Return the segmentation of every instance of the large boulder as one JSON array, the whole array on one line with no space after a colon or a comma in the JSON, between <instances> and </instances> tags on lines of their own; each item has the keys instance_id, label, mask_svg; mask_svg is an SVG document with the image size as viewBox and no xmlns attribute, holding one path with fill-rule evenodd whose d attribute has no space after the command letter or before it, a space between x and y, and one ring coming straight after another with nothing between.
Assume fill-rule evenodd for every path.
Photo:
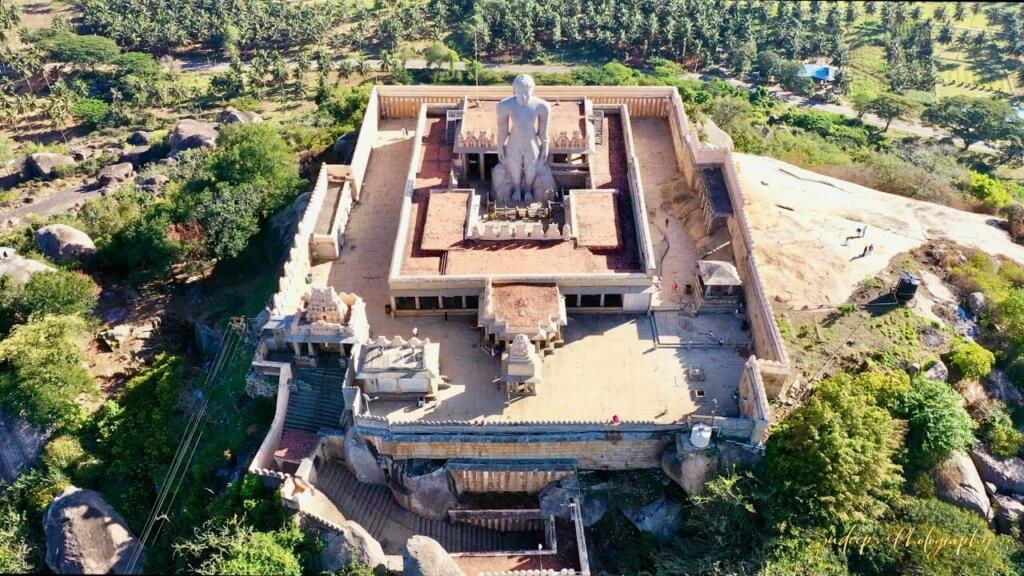
<instances>
[{"instance_id":1,"label":"large boulder","mask_svg":"<svg viewBox=\"0 0 1024 576\"><path fill-rule=\"evenodd\" d=\"M579 483L575 476L569 476L558 481L549 483L538 492L539 507L544 517L553 516L557 518L567 519L571 518L570 503L572 499L581 497Z\"/></svg>"},{"instance_id":2,"label":"large boulder","mask_svg":"<svg viewBox=\"0 0 1024 576\"><path fill-rule=\"evenodd\" d=\"M662 453L661 464L663 472L679 484L688 495L695 496L703 493L707 481L714 477L718 462L717 458L707 451L696 451L679 454L674 446L670 446Z\"/></svg>"},{"instance_id":3,"label":"large boulder","mask_svg":"<svg viewBox=\"0 0 1024 576\"><path fill-rule=\"evenodd\" d=\"M413 535L406 543L403 552L404 576L465 576L465 573L437 541L423 535Z\"/></svg>"},{"instance_id":4,"label":"large boulder","mask_svg":"<svg viewBox=\"0 0 1024 576\"><path fill-rule=\"evenodd\" d=\"M241 111L233 107L229 107L221 114L220 121L224 124L240 124L259 123L263 121L263 119L261 115L255 112L251 112Z\"/></svg>"},{"instance_id":5,"label":"large boulder","mask_svg":"<svg viewBox=\"0 0 1024 576\"><path fill-rule=\"evenodd\" d=\"M670 541L682 527L684 518L682 505L678 501L669 498L664 494L655 501L642 507L635 508L623 507L622 512L634 525L637 529L649 533L658 541L664 543Z\"/></svg>"},{"instance_id":6,"label":"large boulder","mask_svg":"<svg viewBox=\"0 0 1024 576\"><path fill-rule=\"evenodd\" d=\"M13 483L21 473L35 465L42 450L51 433L33 427L23 418L4 409L0 409L0 481L6 484Z\"/></svg>"},{"instance_id":7,"label":"large boulder","mask_svg":"<svg viewBox=\"0 0 1024 576\"><path fill-rule=\"evenodd\" d=\"M128 143L136 146L147 145L152 145L152 134L149 132L140 130L131 133L127 139Z\"/></svg>"},{"instance_id":8,"label":"large boulder","mask_svg":"<svg viewBox=\"0 0 1024 576\"><path fill-rule=\"evenodd\" d=\"M35 243L46 256L55 261L61 263L76 259L82 260L90 258L96 253L95 245L90 237L85 232L64 224L52 224L38 229L35 234Z\"/></svg>"},{"instance_id":9,"label":"large boulder","mask_svg":"<svg viewBox=\"0 0 1024 576\"><path fill-rule=\"evenodd\" d=\"M157 174L145 178L138 184L142 189L153 194L159 194L162 190L169 180L168 176L161 174Z\"/></svg>"},{"instance_id":10,"label":"large boulder","mask_svg":"<svg viewBox=\"0 0 1024 576\"><path fill-rule=\"evenodd\" d=\"M935 381L947 382L949 377L949 371L947 366L940 360L938 360L929 368L924 373L925 378Z\"/></svg>"},{"instance_id":11,"label":"large boulder","mask_svg":"<svg viewBox=\"0 0 1024 576\"><path fill-rule=\"evenodd\" d=\"M132 554L140 544L123 520L98 492L70 486L51 504L45 515L44 529L46 538L46 562L53 571L60 574L127 574Z\"/></svg>"},{"instance_id":12,"label":"large boulder","mask_svg":"<svg viewBox=\"0 0 1024 576\"><path fill-rule=\"evenodd\" d=\"M984 379L986 391L993 398L1011 404L1020 406L1024 405L1024 395L1018 387L1014 385L1007 374L1001 370L994 370Z\"/></svg>"},{"instance_id":13,"label":"large boulder","mask_svg":"<svg viewBox=\"0 0 1024 576\"><path fill-rule=\"evenodd\" d=\"M30 176L49 178L55 175L56 171L59 167L70 166L74 165L75 161L71 156L55 153L42 152L31 154L25 164Z\"/></svg>"},{"instance_id":14,"label":"large boulder","mask_svg":"<svg viewBox=\"0 0 1024 576\"><path fill-rule=\"evenodd\" d=\"M123 182L135 176L133 163L129 162L123 162L106 166L99 171L98 176L98 180L101 185L106 186Z\"/></svg>"},{"instance_id":15,"label":"large boulder","mask_svg":"<svg viewBox=\"0 0 1024 576\"><path fill-rule=\"evenodd\" d=\"M120 158L122 162L129 163L134 166L139 167L153 159L155 153L153 147L149 145L138 145L130 148L122 152Z\"/></svg>"},{"instance_id":16,"label":"large boulder","mask_svg":"<svg viewBox=\"0 0 1024 576\"><path fill-rule=\"evenodd\" d=\"M184 150L203 147L208 148L215 148L218 134L216 127L212 124L190 119L183 119L176 124L170 136L171 155L175 155Z\"/></svg>"},{"instance_id":17,"label":"large boulder","mask_svg":"<svg viewBox=\"0 0 1024 576\"><path fill-rule=\"evenodd\" d=\"M385 485L387 481L383 471L372 453L357 437L353 428L346 432L345 440L343 445L344 465L360 482L368 484Z\"/></svg>"},{"instance_id":18,"label":"large boulder","mask_svg":"<svg viewBox=\"0 0 1024 576\"><path fill-rule=\"evenodd\" d=\"M458 499L451 487L447 472L444 468L439 468L429 473L415 476L403 475L400 484L394 483L389 484L392 493L398 503L415 514L428 518L440 520L446 520L450 509L458 508Z\"/></svg>"},{"instance_id":19,"label":"large boulder","mask_svg":"<svg viewBox=\"0 0 1024 576\"><path fill-rule=\"evenodd\" d=\"M968 295L965 302L968 310L973 316L977 317L984 311L986 304L986 296L981 292L975 292Z\"/></svg>"},{"instance_id":20,"label":"large boulder","mask_svg":"<svg viewBox=\"0 0 1024 576\"><path fill-rule=\"evenodd\" d=\"M964 451L957 451L933 470L932 474L936 487L936 495L939 499L962 508L976 512L987 520L991 520L992 516L991 505L981 478L971 458Z\"/></svg>"},{"instance_id":21,"label":"large boulder","mask_svg":"<svg viewBox=\"0 0 1024 576\"><path fill-rule=\"evenodd\" d=\"M194 322L194 341L196 349L205 360L210 360L215 358L220 351L222 335L218 330L200 321Z\"/></svg>"},{"instance_id":22,"label":"large boulder","mask_svg":"<svg viewBox=\"0 0 1024 576\"><path fill-rule=\"evenodd\" d=\"M1024 519L1024 505L1018 500L1014 498L997 494L992 497L994 508L995 517L994 521L996 529L1001 533L1007 534L1011 532L1013 528L1021 526L1022 519Z\"/></svg>"},{"instance_id":23,"label":"large boulder","mask_svg":"<svg viewBox=\"0 0 1024 576\"><path fill-rule=\"evenodd\" d=\"M352 561L375 570L386 564L387 558L380 543L375 539L358 523L351 521L347 521L338 526L339 531L332 530L325 533L323 537L324 545L321 555L321 568L327 572L336 573L348 567Z\"/></svg>"},{"instance_id":24,"label":"large boulder","mask_svg":"<svg viewBox=\"0 0 1024 576\"><path fill-rule=\"evenodd\" d=\"M602 490L588 490L583 492L581 497L580 512L580 517L583 525L588 528L599 522L611 508L611 501L607 492Z\"/></svg>"},{"instance_id":25,"label":"large boulder","mask_svg":"<svg viewBox=\"0 0 1024 576\"><path fill-rule=\"evenodd\" d=\"M17 283L23 283L29 279L34 273L55 270L51 266L39 261L23 257L17 254L13 248L5 247L0 247L0 276L8 276Z\"/></svg>"},{"instance_id":26,"label":"large boulder","mask_svg":"<svg viewBox=\"0 0 1024 576\"><path fill-rule=\"evenodd\" d=\"M992 455L980 444L971 449L970 456L975 465L982 480L994 484L999 492L1007 494L1017 493L1024 494L1024 460L1018 457L1000 459Z\"/></svg>"}]
</instances>

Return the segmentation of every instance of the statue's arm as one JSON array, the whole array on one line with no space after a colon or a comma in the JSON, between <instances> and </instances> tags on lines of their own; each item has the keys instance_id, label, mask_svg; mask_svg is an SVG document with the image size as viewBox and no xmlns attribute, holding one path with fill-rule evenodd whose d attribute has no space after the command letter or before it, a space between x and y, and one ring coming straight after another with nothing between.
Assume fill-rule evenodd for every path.
<instances>
[{"instance_id":1,"label":"statue's arm","mask_svg":"<svg viewBox=\"0 0 1024 576\"><path fill-rule=\"evenodd\" d=\"M550 107L548 103L544 102L538 111L539 121L538 132L538 136L540 140L540 158L542 162L546 163L548 158L549 144L549 123Z\"/></svg>"},{"instance_id":2,"label":"statue's arm","mask_svg":"<svg viewBox=\"0 0 1024 576\"><path fill-rule=\"evenodd\" d=\"M506 107L501 102L497 107L498 132L497 139L497 147L499 162L504 162L506 145L509 135L509 129L508 125L509 119L509 113Z\"/></svg>"}]
</instances>

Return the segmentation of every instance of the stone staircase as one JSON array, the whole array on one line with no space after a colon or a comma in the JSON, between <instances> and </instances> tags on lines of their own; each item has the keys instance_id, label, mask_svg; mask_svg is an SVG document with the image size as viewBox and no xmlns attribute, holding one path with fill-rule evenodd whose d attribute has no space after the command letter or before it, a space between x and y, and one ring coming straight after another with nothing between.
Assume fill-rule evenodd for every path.
<instances>
[{"instance_id":1,"label":"stone staircase","mask_svg":"<svg viewBox=\"0 0 1024 576\"><path fill-rule=\"evenodd\" d=\"M300 430L316 434L323 428L340 428L340 422L345 406L341 388L344 370L339 366L319 366L315 368L295 367L294 380L295 389L290 393L288 409L284 425L285 429Z\"/></svg>"},{"instance_id":2,"label":"stone staircase","mask_svg":"<svg viewBox=\"0 0 1024 576\"><path fill-rule=\"evenodd\" d=\"M389 489L383 486L360 483L340 462L331 460L321 465L315 487L329 498L345 518L357 522L380 542L385 551L391 554L400 553L408 537L419 534L435 539L449 552L481 552L502 550L506 534L474 526L424 518L404 509L394 500Z\"/></svg>"}]
</instances>

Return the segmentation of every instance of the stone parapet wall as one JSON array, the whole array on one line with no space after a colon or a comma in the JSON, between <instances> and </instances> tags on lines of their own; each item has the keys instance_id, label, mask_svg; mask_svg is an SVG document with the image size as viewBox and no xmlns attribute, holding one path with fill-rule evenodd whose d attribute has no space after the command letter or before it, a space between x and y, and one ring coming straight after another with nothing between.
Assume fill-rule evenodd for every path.
<instances>
[{"instance_id":1,"label":"stone parapet wall","mask_svg":"<svg viewBox=\"0 0 1024 576\"><path fill-rule=\"evenodd\" d=\"M631 190L630 195L633 206L634 218L639 219L647 218L647 210L644 192L633 138L632 127L630 119L632 113L630 107L621 105L620 112L627 153L627 172ZM637 222L636 228L638 245L644 270L650 274L654 274L657 268L657 261L654 254L652 241L648 233L648 227ZM660 103L661 99L654 101ZM650 102L649 98L644 102ZM641 113L636 117L642 117Z\"/></svg>"},{"instance_id":2,"label":"stone parapet wall","mask_svg":"<svg viewBox=\"0 0 1024 576\"><path fill-rule=\"evenodd\" d=\"M278 290L271 299L271 314L281 316L293 313L301 307L302 297L308 288L305 278L309 274L312 265L311 240L319 214L323 207L327 191L327 167L325 163L321 167L318 178L311 193L307 207L297 226L296 233L283 268L283 273L279 281Z\"/></svg>"},{"instance_id":3,"label":"stone parapet wall","mask_svg":"<svg viewBox=\"0 0 1024 576\"><path fill-rule=\"evenodd\" d=\"M749 437L750 444L761 445L767 440L767 433L770 422L770 410L760 367L757 358L751 355L745 366L739 389L741 413L754 424Z\"/></svg>"},{"instance_id":4,"label":"stone parapet wall","mask_svg":"<svg viewBox=\"0 0 1024 576\"><path fill-rule=\"evenodd\" d=\"M258 475L272 475L281 477L281 473L276 472L276 464L273 457L282 436L289 403L292 374L290 364L277 362L270 362L260 357L254 364L254 370L264 370L267 374L277 373L278 379L277 394L274 417L270 427L261 445L249 466L249 472Z\"/></svg>"},{"instance_id":5,"label":"stone parapet wall","mask_svg":"<svg viewBox=\"0 0 1024 576\"><path fill-rule=\"evenodd\" d=\"M418 458L435 459L466 458L484 459L551 458L575 458L580 468L599 470L622 470L659 467L661 454L664 448L674 441L674 433L607 435L602 438L584 436L559 440L542 440L532 441L521 436L509 437L501 441L475 441L471 438L440 435L435 439L421 438L407 440L401 437L387 438L373 436L367 437L378 452L399 460Z\"/></svg>"}]
</instances>

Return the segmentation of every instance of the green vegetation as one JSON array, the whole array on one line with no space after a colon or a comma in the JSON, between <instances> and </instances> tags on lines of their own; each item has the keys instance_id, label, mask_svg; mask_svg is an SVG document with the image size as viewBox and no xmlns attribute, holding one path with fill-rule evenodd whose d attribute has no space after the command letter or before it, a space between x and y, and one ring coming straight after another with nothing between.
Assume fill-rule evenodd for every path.
<instances>
[{"instance_id":1,"label":"green vegetation","mask_svg":"<svg viewBox=\"0 0 1024 576\"><path fill-rule=\"evenodd\" d=\"M260 532L242 523L235 517L218 526L210 521L195 533L193 538L175 545L176 553L188 567L190 572L206 576L215 576L221 574L238 574L276 576L302 576L302 567L293 548L302 544L304 537L297 527L273 532Z\"/></svg>"},{"instance_id":2,"label":"green vegetation","mask_svg":"<svg viewBox=\"0 0 1024 576\"><path fill-rule=\"evenodd\" d=\"M961 340L956 343L950 356L950 364L963 378L976 379L983 378L991 372L995 362L994 354L975 342Z\"/></svg>"},{"instance_id":3,"label":"green vegetation","mask_svg":"<svg viewBox=\"0 0 1024 576\"><path fill-rule=\"evenodd\" d=\"M83 315L89 312L95 304L96 284L88 277L82 274L63 270L34 273L24 284L20 284L5 276L0 278L0 314L3 318L0 322L0 336L5 335L14 325L23 323L49 315Z\"/></svg>"},{"instance_id":4,"label":"green vegetation","mask_svg":"<svg viewBox=\"0 0 1024 576\"><path fill-rule=\"evenodd\" d=\"M769 503L768 516L774 522L807 527L817 525L843 527L877 519L887 510L887 502L898 489L900 468L891 461L898 445L893 435L894 423L891 415L843 379L822 381L808 404L794 411L773 433L768 444L767 462L769 483L777 494Z\"/></svg>"},{"instance_id":5,"label":"green vegetation","mask_svg":"<svg viewBox=\"0 0 1024 576\"><path fill-rule=\"evenodd\" d=\"M17 411L23 411L30 422L40 426L56 426L61 429L75 429L83 423L85 415L77 401L79 394L91 394L95 392L95 384L82 365L84 358L81 340L86 331L86 323L78 316L46 316L16 327L6 339L0 341L0 403Z\"/></svg>"},{"instance_id":6,"label":"green vegetation","mask_svg":"<svg viewBox=\"0 0 1024 576\"><path fill-rule=\"evenodd\" d=\"M925 121L947 129L954 135L962 140L965 151L973 143L981 141L999 142L1021 137L1019 123L1008 120L1016 117L1013 107L1003 99L979 99L960 96L941 99L937 104L928 108L922 116Z\"/></svg>"},{"instance_id":7,"label":"green vegetation","mask_svg":"<svg viewBox=\"0 0 1024 576\"><path fill-rule=\"evenodd\" d=\"M921 379L916 379L906 397L904 412L909 425L909 432L907 440L907 460L911 465L928 468L946 459L954 451L966 448L973 444L975 440L973 433L974 423L964 407L964 398L947 383Z\"/></svg>"}]
</instances>

